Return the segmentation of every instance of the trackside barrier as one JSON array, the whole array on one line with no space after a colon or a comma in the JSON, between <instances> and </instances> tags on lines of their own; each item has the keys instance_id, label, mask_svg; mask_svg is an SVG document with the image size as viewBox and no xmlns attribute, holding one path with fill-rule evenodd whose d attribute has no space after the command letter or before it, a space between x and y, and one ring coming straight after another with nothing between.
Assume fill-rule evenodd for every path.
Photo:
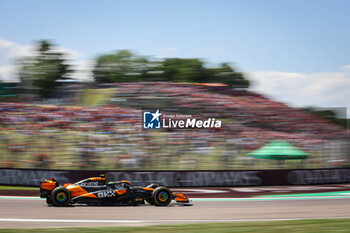
<instances>
[{"instance_id":1,"label":"trackside barrier","mask_svg":"<svg viewBox=\"0 0 350 233\"><path fill-rule=\"evenodd\" d=\"M155 183L165 185L171 187L192 187L225 186L247 186L298 185L350 183L350 169L345 168L343 169L336 168L332 169L306 169L284 170L218 170L199 171L197 170L189 171L119 171L73 170L51 170L29 169L22 169L0 168L0 185L11 185L38 186L40 181L45 178L53 177L61 183L59 184L74 182L88 177L97 176L103 172L108 180L129 180L136 185L145 185L151 183Z\"/></svg>"}]
</instances>

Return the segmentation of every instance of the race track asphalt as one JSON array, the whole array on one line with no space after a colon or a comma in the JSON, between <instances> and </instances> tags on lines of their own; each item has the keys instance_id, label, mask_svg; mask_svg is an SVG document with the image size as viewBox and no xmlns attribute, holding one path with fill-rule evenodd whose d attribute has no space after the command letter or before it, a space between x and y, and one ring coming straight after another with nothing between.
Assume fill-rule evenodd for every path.
<instances>
[{"instance_id":1,"label":"race track asphalt","mask_svg":"<svg viewBox=\"0 0 350 233\"><path fill-rule=\"evenodd\" d=\"M156 207L147 205L143 206L129 207L114 206L112 207L89 207L85 206L65 207L48 207L44 200L32 199L0 199L0 228L40 228L63 227L87 227L110 226L137 226L165 224L213 222L252 221L293 219L326 218L350 218L350 198L338 199L320 199L298 200L293 199L279 200L250 200L240 201L224 200L212 201L198 200L194 201L192 206L178 206L173 204L168 207Z\"/></svg>"}]
</instances>

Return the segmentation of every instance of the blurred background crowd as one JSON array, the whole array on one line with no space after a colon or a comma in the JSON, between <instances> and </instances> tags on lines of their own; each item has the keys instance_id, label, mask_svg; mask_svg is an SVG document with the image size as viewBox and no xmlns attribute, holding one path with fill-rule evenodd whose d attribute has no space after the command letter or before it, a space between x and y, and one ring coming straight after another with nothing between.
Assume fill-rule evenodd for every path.
<instances>
[{"instance_id":1,"label":"blurred background crowd","mask_svg":"<svg viewBox=\"0 0 350 233\"><path fill-rule=\"evenodd\" d=\"M1 143L1 167L80 169L269 169L278 167L276 161L254 159L245 154L273 140L286 140L312 154L306 161L287 161L284 167L289 168L313 168L338 166L346 166L348 162L348 132L342 127L302 111L294 109L248 90L234 90L230 88L199 84L183 84L168 82L111 83L95 89L77 89L76 94L72 96L70 105L62 104L53 105L20 103L0 103ZM142 129L142 110L161 109L162 113L175 114L173 113L189 114L198 119L212 117L222 120L223 126L219 129L172 129L152 130ZM105 92L104 98L100 98L100 107L85 107L72 104Z\"/></svg>"},{"instance_id":2,"label":"blurred background crowd","mask_svg":"<svg viewBox=\"0 0 350 233\"><path fill-rule=\"evenodd\" d=\"M128 51L119 51L113 54L103 55L97 59L94 71L95 82L83 83L68 78L69 66L65 64L62 53L52 51L49 41L41 41L38 45L37 55L23 60L20 66L20 84L2 84L1 89L0 116L0 166L15 168L72 169L141 169L145 170L246 169L345 167L349 165L350 153L349 133L345 125L337 124L301 110L293 108L248 89L250 83L244 76L225 63L215 68L206 68L200 59L166 59L162 61L151 61L135 55ZM158 109L164 114L188 114L198 119L214 118L223 121L221 129L168 129L152 130L142 129L142 111ZM246 154L273 140L284 140L309 153L307 160L294 160L286 161L282 164L278 161L257 159Z\"/></svg>"}]
</instances>

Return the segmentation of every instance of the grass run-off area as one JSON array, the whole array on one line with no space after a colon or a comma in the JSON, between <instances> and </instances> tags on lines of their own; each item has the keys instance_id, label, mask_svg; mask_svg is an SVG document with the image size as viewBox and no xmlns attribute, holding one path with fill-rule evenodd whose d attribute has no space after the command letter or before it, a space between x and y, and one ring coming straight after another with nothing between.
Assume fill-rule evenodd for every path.
<instances>
[{"instance_id":1,"label":"grass run-off area","mask_svg":"<svg viewBox=\"0 0 350 233\"><path fill-rule=\"evenodd\" d=\"M13 186L0 186L0 190L39 190L39 187L29 187Z\"/></svg>"},{"instance_id":2,"label":"grass run-off area","mask_svg":"<svg viewBox=\"0 0 350 233\"><path fill-rule=\"evenodd\" d=\"M158 232L177 233L181 232L188 233L199 233L208 232L212 233L237 232L254 232L265 233L300 232L306 233L311 232L319 233L322 232L349 232L350 226L350 219L321 219L319 220L300 220L278 221L250 222L224 223L205 223L197 224L175 225L164 225L140 227L111 227L89 228L61 228L39 229L0 229L0 233L5 232L24 232L39 233L48 232L52 233L57 232L82 232L86 233L95 232L101 232L105 233L114 232L135 232L139 233L146 232Z\"/></svg>"}]
</instances>

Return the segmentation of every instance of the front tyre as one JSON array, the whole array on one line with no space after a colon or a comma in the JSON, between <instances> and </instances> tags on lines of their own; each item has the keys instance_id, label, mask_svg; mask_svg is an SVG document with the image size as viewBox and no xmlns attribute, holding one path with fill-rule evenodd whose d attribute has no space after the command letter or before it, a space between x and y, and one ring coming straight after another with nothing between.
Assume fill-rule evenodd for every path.
<instances>
[{"instance_id":1,"label":"front tyre","mask_svg":"<svg viewBox=\"0 0 350 233\"><path fill-rule=\"evenodd\" d=\"M57 187L52 191L51 198L52 204L55 206L66 206L70 203L71 199L71 195L69 191L66 188L62 187Z\"/></svg>"},{"instance_id":2,"label":"front tyre","mask_svg":"<svg viewBox=\"0 0 350 233\"><path fill-rule=\"evenodd\" d=\"M152 194L152 200L154 205L157 206L165 206L169 205L172 200L172 195L169 189L164 187L159 187L155 189Z\"/></svg>"}]
</instances>

